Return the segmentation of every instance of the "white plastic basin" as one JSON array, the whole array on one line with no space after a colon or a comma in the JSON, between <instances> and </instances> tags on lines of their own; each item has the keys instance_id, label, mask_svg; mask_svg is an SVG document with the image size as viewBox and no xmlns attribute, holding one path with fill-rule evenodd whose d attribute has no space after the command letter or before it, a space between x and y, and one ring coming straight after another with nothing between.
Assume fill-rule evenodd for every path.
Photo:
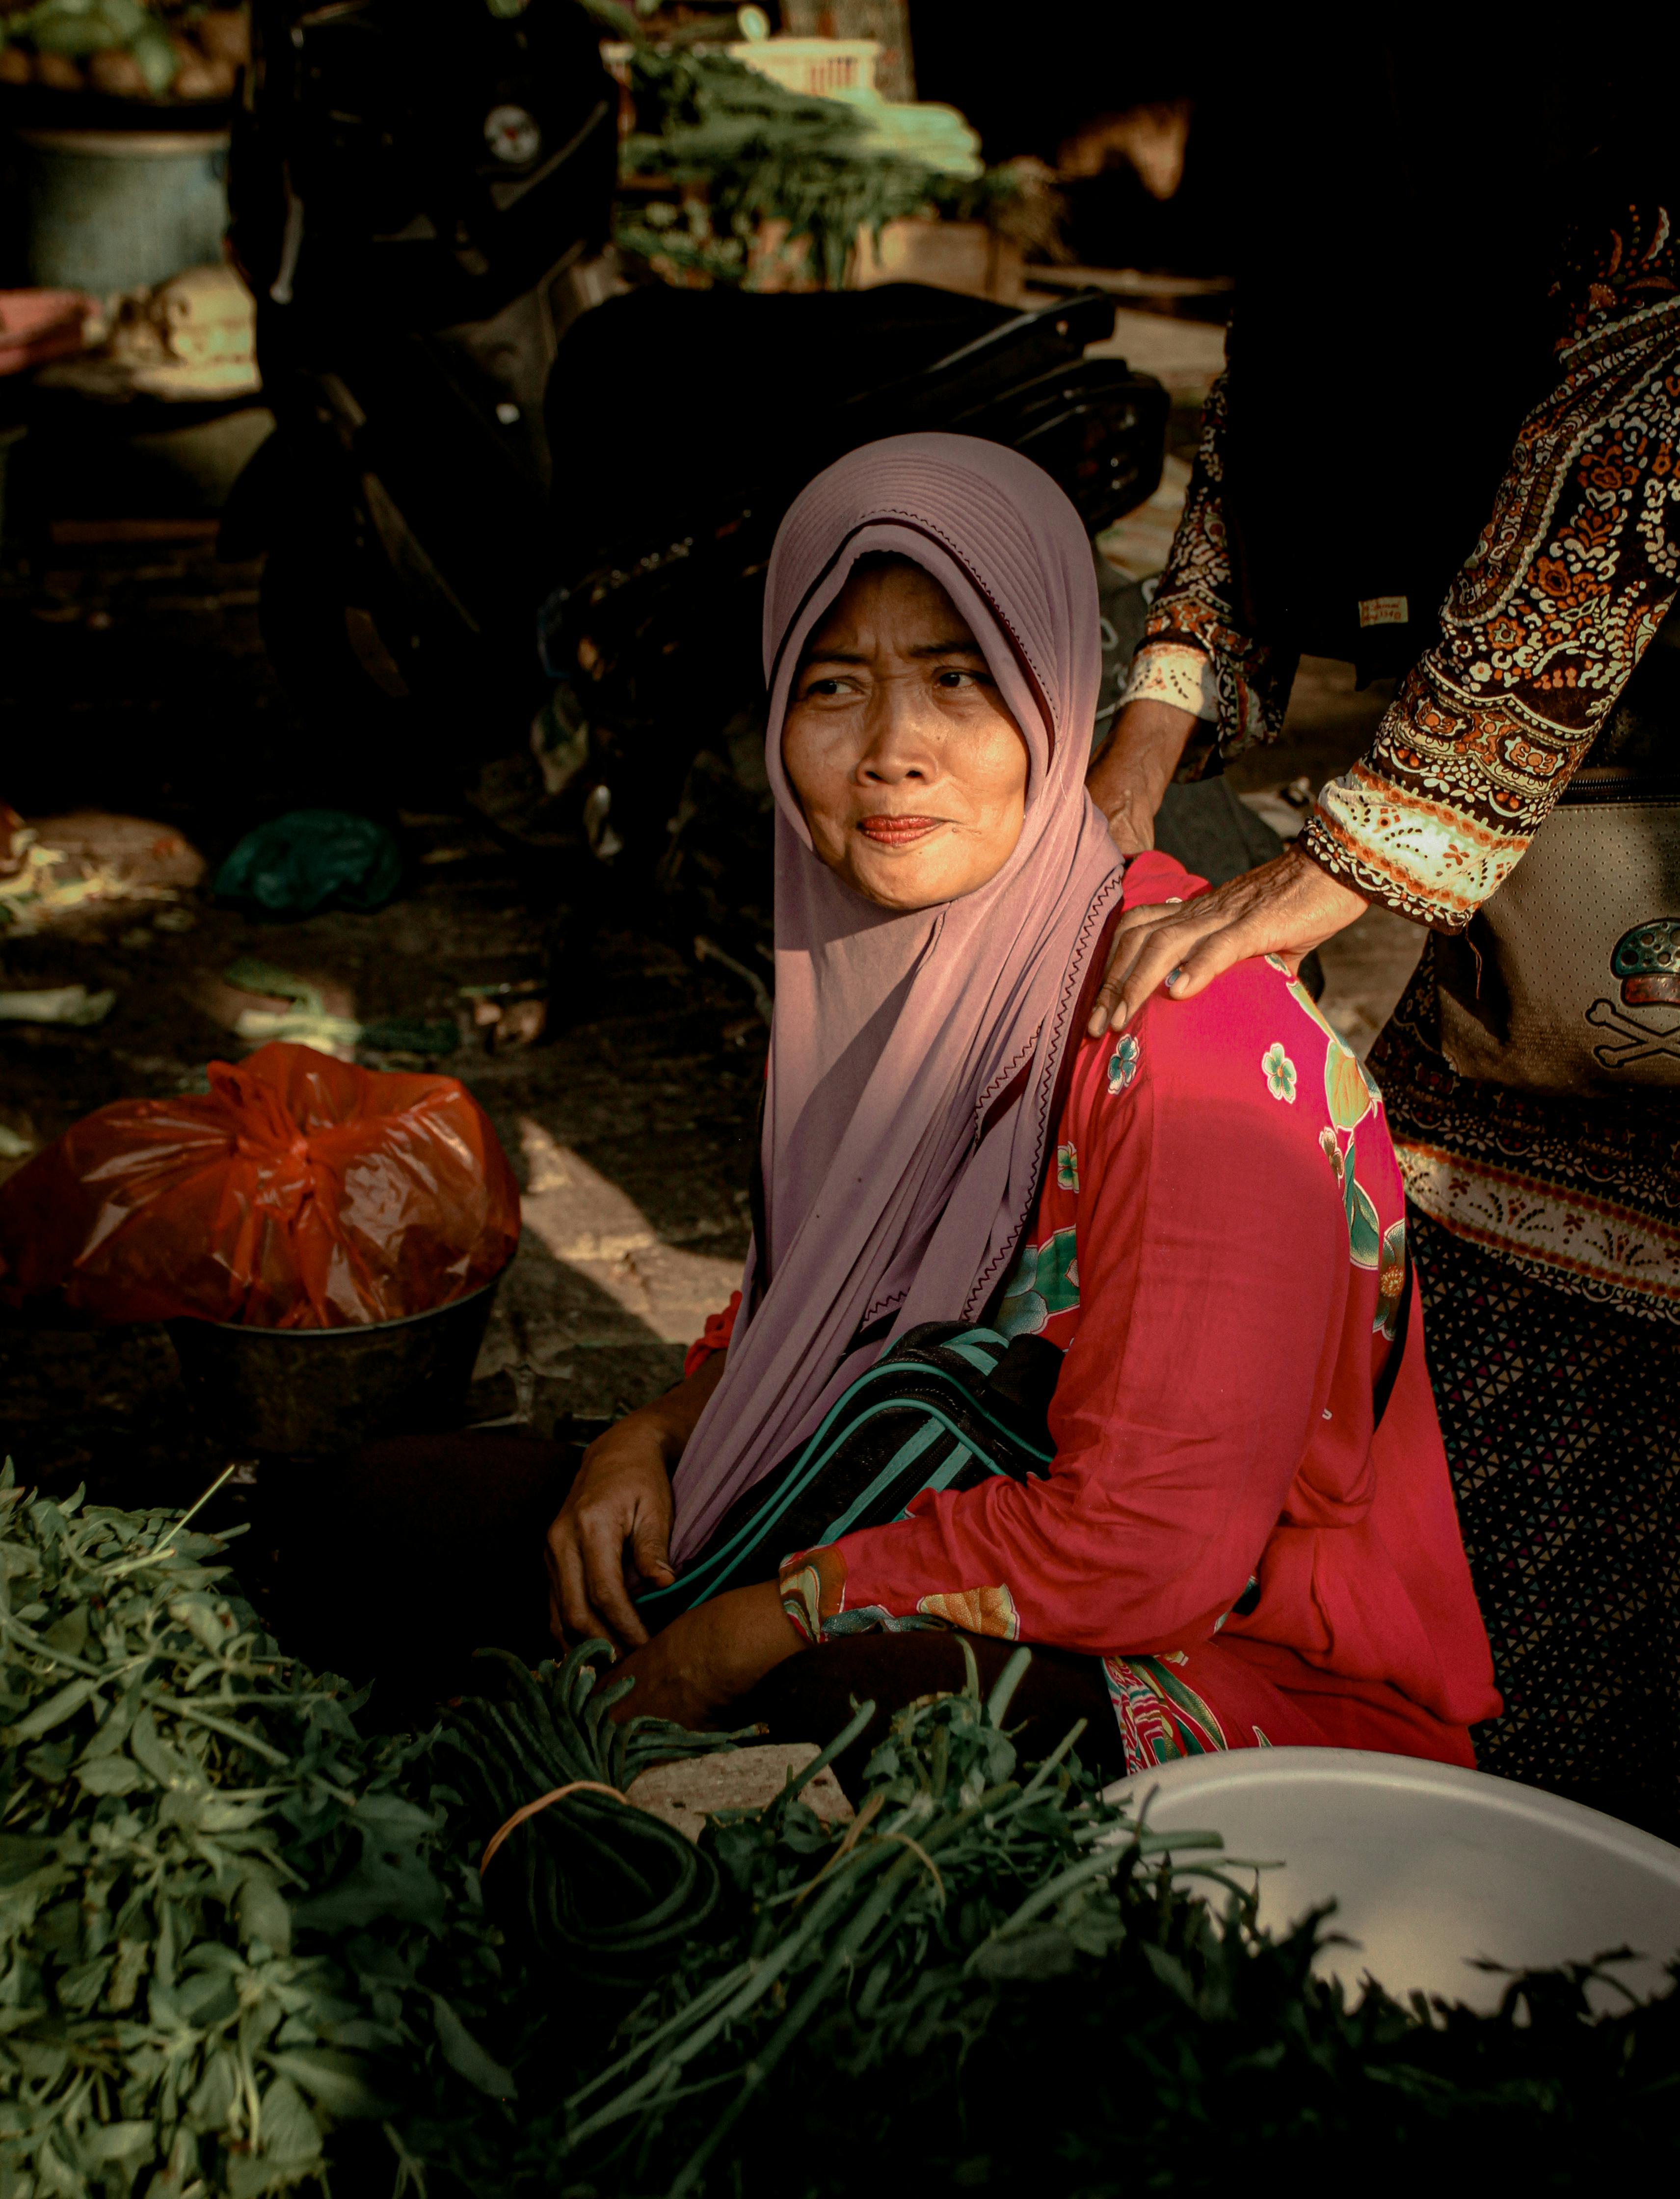
<instances>
[{"instance_id":1,"label":"white plastic basin","mask_svg":"<svg viewBox=\"0 0 1680 2199\"><path fill-rule=\"evenodd\" d=\"M1113 1783L1105 1794L1143 1809L1154 1831L1216 1830L1229 1859L1281 1866L1260 1872L1260 1922L1277 1932L1328 1899L1339 1904L1329 1926L1356 1944L1321 1949L1316 1968L1354 1987L1368 1974L1398 1998L1416 1989L1488 2009L1496 2005L1507 1980L1473 1966L1479 1957L1514 1968L1550 1967L1627 1945L1640 1956L1614 1973L1641 1996L1665 1988L1664 1964L1680 1949L1680 1848L1590 1808L1489 1775L1397 1756L1328 1748L1280 1747L1191 1758ZM1620 1996L1594 1990L1596 2005L1618 2005Z\"/></svg>"}]
</instances>

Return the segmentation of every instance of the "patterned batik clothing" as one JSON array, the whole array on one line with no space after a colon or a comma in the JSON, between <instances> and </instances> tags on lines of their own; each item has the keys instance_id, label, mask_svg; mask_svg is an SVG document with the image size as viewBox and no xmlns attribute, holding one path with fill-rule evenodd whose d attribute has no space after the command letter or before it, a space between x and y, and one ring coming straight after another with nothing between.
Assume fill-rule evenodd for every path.
<instances>
[{"instance_id":1,"label":"patterned batik clothing","mask_svg":"<svg viewBox=\"0 0 1680 2199\"><path fill-rule=\"evenodd\" d=\"M1665 208L1634 213L1607 252L1620 254L1619 285L1607 285L1595 260L1577 271L1583 301L1556 355L1557 383L1524 421L1492 514L1440 610L1441 638L1411 669L1364 760L1325 790L1303 843L1328 871L1408 916L1441 930L1459 930L1508 873L1592 744L1680 587L1680 255ZM1297 659L1280 639L1244 633L1222 509L1229 378L1222 376L1210 397L1182 518L1146 622L1126 696L1160 695L1217 722L1221 751L1232 755L1280 732Z\"/></svg>"},{"instance_id":2,"label":"patterned batik clothing","mask_svg":"<svg viewBox=\"0 0 1680 2199\"><path fill-rule=\"evenodd\" d=\"M1590 749L1601 757L1618 745L1613 715L1680 586L1680 246L1667 208L1652 201L1572 238L1552 300L1559 335L1554 385L1524 421L1491 516L1441 608L1438 638L1411 667L1366 756L1324 790L1298 843L1334 876L1418 922L1460 931L1508 874ZM1373 1056L1411 1197L1438 1221L1559 1288L1616 1301L1652 1318L1680 1320L1680 1171L1671 1105L1660 1094L1590 1102L1559 1101L1459 1079L1441 1056L1434 1027L1432 962L1426 957L1411 995ZM1221 499L1227 456L1228 383L1211 396L1183 518L1134 667L1129 694L1160 694L1215 720L1226 755L1277 735L1296 662L1283 639L1244 633ZM1659 713L1658 749L1680 736Z\"/></svg>"},{"instance_id":3,"label":"patterned batik clothing","mask_svg":"<svg viewBox=\"0 0 1680 2199\"><path fill-rule=\"evenodd\" d=\"M811 1636L935 1623L1100 1657L1132 1769L1213 1747L1293 1743L1359 1747L1470 1764L1467 1726L1496 1712L1488 1654L1460 1542L1422 1349L1419 1307L1381 1427L1374 1427L1374 1389L1392 1348L1404 1276L1403 1193L1377 1091L1281 963L1242 964L1189 1004L1155 1000L1126 1031L1081 1047L1037 1209L995 1322L1006 1333L1040 1335L1065 1351L1049 1420L1056 1455L1047 1477L922 1494L899 1520L790 1557L782 1576L785 1607ZM1164 901L1200 888L1169 857L1151 854L1128 866L1127 905Z\"/></svg>"},{"instance_id":4,"label":"patterned batik clothing","mask_svg":"<svg viewBox=\"0 0 1680 2199\"><path fill-rule=\"evenodd\" d=\"M1414 1260L1428 1317L1429 1358L1472 1574L1490 1636L1504 1714L1473 1735L1481 1769L1558 1791L1673 1840L1680 1839L1680 1736L1673 1711L1680 1689L1680 1449L1671 1401L1680 1391L1680 1333L1525 1276L1454 1233L1414 1215Z\"/></svg>"}]
</instances>

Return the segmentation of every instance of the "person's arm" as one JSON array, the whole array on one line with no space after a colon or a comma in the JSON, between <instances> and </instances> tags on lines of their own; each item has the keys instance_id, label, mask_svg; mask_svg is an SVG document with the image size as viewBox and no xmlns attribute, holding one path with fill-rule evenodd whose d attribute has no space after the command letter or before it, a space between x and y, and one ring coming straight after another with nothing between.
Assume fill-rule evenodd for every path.
<instances>
[{"instance_id":1,"label":"person's arm","mask_svg":"<svg viewBox=\"0 0 1680 2199\"><path fill-rule=\"evenodd\" d=\"M1154 820L1167 788L1173 780L1191 735L1199 723L1198 714L1182 705L1152 696L1123 703L1109 739L1091 766L1087 783L1093 799L1107 820L1111 835L1122 854L1129 855L1154 848Z\"/></svg>"},{"instance_id":2,"label":"person's arm","mask_svg":"<svg viewBox=\"0 0 1680 2199\"><path fill-rule=\"evenodd\" d=\"M659 1716L691 1727L703 1726L752 1689L777 1665L808 1647L805 1636L786 1616L778 1584L771 1580L718 1595L680 1615L618 1664L614 1677L633 1677L637 1685L609 1714L615 1723L643 1715Z\"/></svg>"},{"instance_id":3,"label":"person's arm","mask_svg":"<svg viewBox=\"0 0 1680 2199\"><path fill-rule=\"evenodd\" d=\"M723 1372L727 1353L715 1349L703 1355L694 1372L668 1393L630 1414L589 1446L564 1505L549 1531L546 1555L551 1583L551 1627L557 1638L576 1640L597 1635L632 1645L645 1643L649 1635L631 1600L633 1583L662 1587L676 1578L668 1559L674 1508L670 1477Z\"/></svg>"},{"instance_id":4,"label":"person's arm","mask_svg":"<svg viewBox=\"0 0 1680 2199\"><path fill-rule=\"evenodd\" d=\"M1050 1419L1056 1458L1047 1479L1005 1480L916 1499L903 1519L798 1555L781 1583L790 1615L814 1640L869 1626L943 1620L973 1630L1100 1654L1160 1653L1206 1641L1243 1591L1284 1506L1329 1379L1325 1339L1339 1333L1351 1270L1342 1195L1310 1120L1315 1084L1322 1090L1325 1040L1272 972L1261 971L1232 983L1269 988L1264 1032L1237 1007L1241 1044L1229 1036L1230 1004L1164 1034L1160 1010L1144 1022L1133 1082L1106 1076L1072 1132L1078 1151L1077 1279L1082 1321L1062 1367ZM1298 1068L1302 1105L1274 1095L1263 1060L1268 1036L1288 1041L1290 1093Z\"/></svg>"},{"instance_id":5,"label":"person's arm","mask_svg":"<svg viewBox=\"0 0 1680 2199\"><path fill-rule=\"evenodd\" d=\"M1577 267L1584 333L1560 353L1558 385L1525 420L1487 529L1453 584L1442 613L1442 639L1410 672L1365 757L1323 790L1298 842L1281 857L1178 911L1130 913L1123 919L1090 1028L1122 1027L1163 984L1175 1000L1189 999L1240 959L1270 952L1294 963L1378 901L1413 920L1447 931L1461 930L1514 868L1593 743L1675 596L1680 497L1680 253L1665 225L1635 208L1622 223L1630 236L1605 247L1629 287L1617 296L1610 258Z\"/></svg>"},{"instance_id":6,"label":"person's arm","mask_svg":"<svg viewBox=\"0 0 1680 2199\"><path fill-rule=\"evenodd\" d=\"M1223 375L1215 383L1205 407L1198 452L1165 569L1160 577L1111 734L1092 763L1087 784L1123 854L1153 846L1153 818L1199 724L1211 733L1227 755L1278 736L1296 661L1245 634L1235 612L1232 569L1221 502L1228 414L1228 380Z\"/></svg>"}]
</instances>

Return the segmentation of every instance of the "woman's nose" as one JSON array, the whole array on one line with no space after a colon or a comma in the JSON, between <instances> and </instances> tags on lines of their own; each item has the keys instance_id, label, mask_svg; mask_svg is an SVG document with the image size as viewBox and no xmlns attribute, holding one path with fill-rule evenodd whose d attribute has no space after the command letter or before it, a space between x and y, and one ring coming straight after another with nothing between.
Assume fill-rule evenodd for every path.
<instances>
[{"instance_id":1,"label":"woman's nose","mask_svg":"<svg viewBox=\"0 0 1680 2199\"><path fill-rule=\"evenodd\" d=\"M860 775L878 783L931 779L937 772L932 709L918 682L908 680L883 682L872 694L866 722L867 739L859 766Z\"/></svg>"}]
</instances>

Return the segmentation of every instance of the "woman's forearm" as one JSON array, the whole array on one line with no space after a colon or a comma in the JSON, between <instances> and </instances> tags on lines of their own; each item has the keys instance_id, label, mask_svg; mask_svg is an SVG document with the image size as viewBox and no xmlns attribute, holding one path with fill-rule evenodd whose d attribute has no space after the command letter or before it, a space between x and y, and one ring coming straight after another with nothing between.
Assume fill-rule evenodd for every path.
<instances>
[{"instance_id":1,"label":"woman's forearm","mask_svg":"<svg viewBox=\"0 0 1680 2199\"><path fill-rule=\"evenodd\" d=\"M709 1353L695 1372L671 1390L627 1417L621 1428L633 1422L642 1423L658 1442L668 1468L675 1468L705 1407L720 1380L726 1359L726 1350Z\"/></svg>"},{"instance_id":2,"label":"woman's forearm","mask_svg":"<svg viewBox=\"0 0 1680 2199\"><path fill-rule=\"evenodd\" d=\"M1128 854L1153 846L1153 820L1198 720L1195 714L1152 697L1129 703L1117 715L1113 732L1089 768L1087 784L1094 801L1107 819L1118 846Z\"/></svg>"}]
</instances>

